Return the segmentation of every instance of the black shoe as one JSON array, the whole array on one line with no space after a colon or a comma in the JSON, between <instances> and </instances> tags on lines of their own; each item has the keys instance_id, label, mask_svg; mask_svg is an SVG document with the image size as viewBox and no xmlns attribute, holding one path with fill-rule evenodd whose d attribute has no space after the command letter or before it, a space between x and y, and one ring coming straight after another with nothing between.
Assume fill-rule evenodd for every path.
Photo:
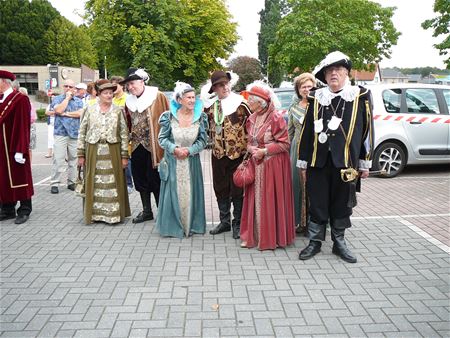
<instances>
[{"instance_id":1,"label":"black shoe","mask_svg":"<svg viewBox=\"0 0 450 338\"><path fill-rule=\"evenodd\" d=\"M233 226L233 228L232 235L233 239L239 239L240 237L240 227Z\"/></svg>"},{"instance_id":2,"label":"black shoe","mask_svg":"<svg viewBox=\"0 0 450 338\"><path fill-rule=\"evenodd\" d=\"M14 223L17 224L21 224L26 222L29 218L29 216L27 215L18 215L15 220Z\"/></svg>"},{"instance_id":3,"label":"black shoe","mask_svg":"<svg viewBox=\"0 0 450 338\"><path fill-rule=\"evenodd\" d=\"M51 189L51 193L54 194L58 194L59 192L59 188L56 186L52 186Z\"/></svg>"},{"instance_id":4,"label":"black shoe","mask_svg":"<svg viewBox=\"0 0 450 338\"><path fill-rule=\"evenodd\" d=\"M144 213L143 211L139 213L138 216L132 219L132 223L141 223L146 221L153 220L154 218L153 213Z\"/></svg>"},{"instance_id":5,"label":"black shoe","mask_svg":"<svg viewBox=\"0 0 450 338\"><path fill-rule=\"evenodd\" d=\"M67 188L72 191L75 191L75 184L73 183L69 184L68 184Z\"/></svg>"},{"instance_id":6,"label":"black shoe","mask_svg":"<svg viewBox=\"0 0 450 338\"><path fill-rule=\"evenodd\" d=\"M231 231L231 225L229 224L218 223L220 224L216 226L216 227L209 231L209 233L212 235L216 235L225 232Z\"/></svg>"},{"instance_id":7,"label":"black shoe","mask_svg":"<svg viewBox=\"0 0 450 338\"><path fill-rule=\"evenodd\" d=\"M302 260L306 260L310 259L315 256L315 255L321 251L321 247L322 243L319 241L312 241L312 239L309 243L309 245L299 253L299 259Z\"/></svg>"},{"instance_id":8,"label":"black shoe","mask_svg":"<svg viewBox=\"0 0 450 338\"><path fill-rule=\"evenodd\" d=\"M357 261L357 259L347 247L339 248L338 245L334 244L332 249L332 253L338 256L343 260L349 263L356 263Z\"/></svg>"},{"instance_id":9,"label":"black shoe","mask_svg":"<svg viewBox=\"0 0 450 338\"><path fill-rule=\"evenodd\" d=\"M0 213L0 221L2 221L15 218L16 217L15 213Z\"/></svg>"}]
</instances>

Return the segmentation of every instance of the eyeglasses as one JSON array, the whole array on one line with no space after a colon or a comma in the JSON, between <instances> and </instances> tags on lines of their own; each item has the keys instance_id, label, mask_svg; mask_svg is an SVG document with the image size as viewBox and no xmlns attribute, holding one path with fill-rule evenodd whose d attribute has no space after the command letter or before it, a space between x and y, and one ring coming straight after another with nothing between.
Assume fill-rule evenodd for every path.
<instances>
[{"instance_id":1,"label":"eyeglasses","mask_svg":"<svg viewBox=\"0 0 450 338\"><path fill-rule=\"evenodd\" d=\"M67 88L73 89L74 87L75 86L65 85L62 87Z\"/></svg>"}]
</instances>

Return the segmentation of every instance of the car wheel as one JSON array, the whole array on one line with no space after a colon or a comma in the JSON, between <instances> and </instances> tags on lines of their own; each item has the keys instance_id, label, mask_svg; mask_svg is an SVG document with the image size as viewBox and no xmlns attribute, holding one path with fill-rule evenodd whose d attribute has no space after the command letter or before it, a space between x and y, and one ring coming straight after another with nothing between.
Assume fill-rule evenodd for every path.
<instances>
[{"instance_id":1,"label":"car wheel","mask_svg":"<svg viewBox=\"0 0 450 338\"><path fill-rule=\"evenodd\" d=\"M405 152L399 144L393 143L384 143L377 148L374 154L373 166L376 171L380 170L384 170L386 172L384 174L380 174L380 177L391 178L396 176L403 171L406 163L406 157Z\"/></svg>"}]
</instances>

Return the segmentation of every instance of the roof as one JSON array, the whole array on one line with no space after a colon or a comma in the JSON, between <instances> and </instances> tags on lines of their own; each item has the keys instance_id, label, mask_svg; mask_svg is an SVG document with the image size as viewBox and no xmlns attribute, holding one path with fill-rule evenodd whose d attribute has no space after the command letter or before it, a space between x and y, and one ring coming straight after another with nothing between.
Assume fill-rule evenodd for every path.
<instances>
[{"instance_id":1,"label":"roof","mask_svg":"<svg viewBox=\"0 0 450 338\"><path fill-rule=\"evenodd\" d=\"M409 81L416 82L420 81L422 78L421 74L410 74L408 75L407 76Z\"/></svg>"},{"instance_id":2,"label":"roof","mask_svg":"<svg viewBox=\"0 0 450 338\"><path fill-rule=\"evenodd\" d=\"M364 70L358 70L352 69L351 72L351 77L357 81L373 81L375 77L377 70L372 71L372 72Z\"/></svg>"},{"instance_id":3,"label":"roof","mask_svg":"<svg viewBox=\"0 0 450 338\"><path fill-rule=\"evenodd\" d=\"M383 79L388 78L402 78L407 79L408 77L402 73L393 69L382 69L381 72L381 76Z\"/></svg>"}]
</instances>

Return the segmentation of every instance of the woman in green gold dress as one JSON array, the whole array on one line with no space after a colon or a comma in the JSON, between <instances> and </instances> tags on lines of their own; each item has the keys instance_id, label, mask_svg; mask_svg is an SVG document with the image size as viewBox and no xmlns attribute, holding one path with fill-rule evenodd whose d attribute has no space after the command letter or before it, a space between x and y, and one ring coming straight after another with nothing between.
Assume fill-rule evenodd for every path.
<instances>
[{"instance_id":1,"label":"woman in green gold dress","mask_svg":"<svg viewBox=\"0 0 450 338\"><path fill-rule=\"evenodd\" d=\"M307 202L305 184L306 183L301 181L298 168L296 166L298 151L298 143L302 126L306 111L307 102L307 96L316 83L314 75L307 73L303 73L294 79L294 86L298 99L288 108L288 132L291 145L290 148L290 152L292 171L292 177L294 197L294 204L296 228L298 233L305 232L307 224Z\"/></svg>"},{"instance_id":2,"label":"woman in green gold dress","mask_svg":"<svg viewBox=\"0 0 450 338\"><path fill-rule=\"evenodd\" d=\"M95 221L100 221L110 224L122 222L126 217L131 215L124 172L128 162L128 130L122 109L111 103L117 86L106 80L99 80L97 84L98 102L91 106L87 107L82 117L79 132L77 148L79 166L84 167L85 179L85 193L84 216L85 223L89 224Z\"/></svg>"}]
</instances>

